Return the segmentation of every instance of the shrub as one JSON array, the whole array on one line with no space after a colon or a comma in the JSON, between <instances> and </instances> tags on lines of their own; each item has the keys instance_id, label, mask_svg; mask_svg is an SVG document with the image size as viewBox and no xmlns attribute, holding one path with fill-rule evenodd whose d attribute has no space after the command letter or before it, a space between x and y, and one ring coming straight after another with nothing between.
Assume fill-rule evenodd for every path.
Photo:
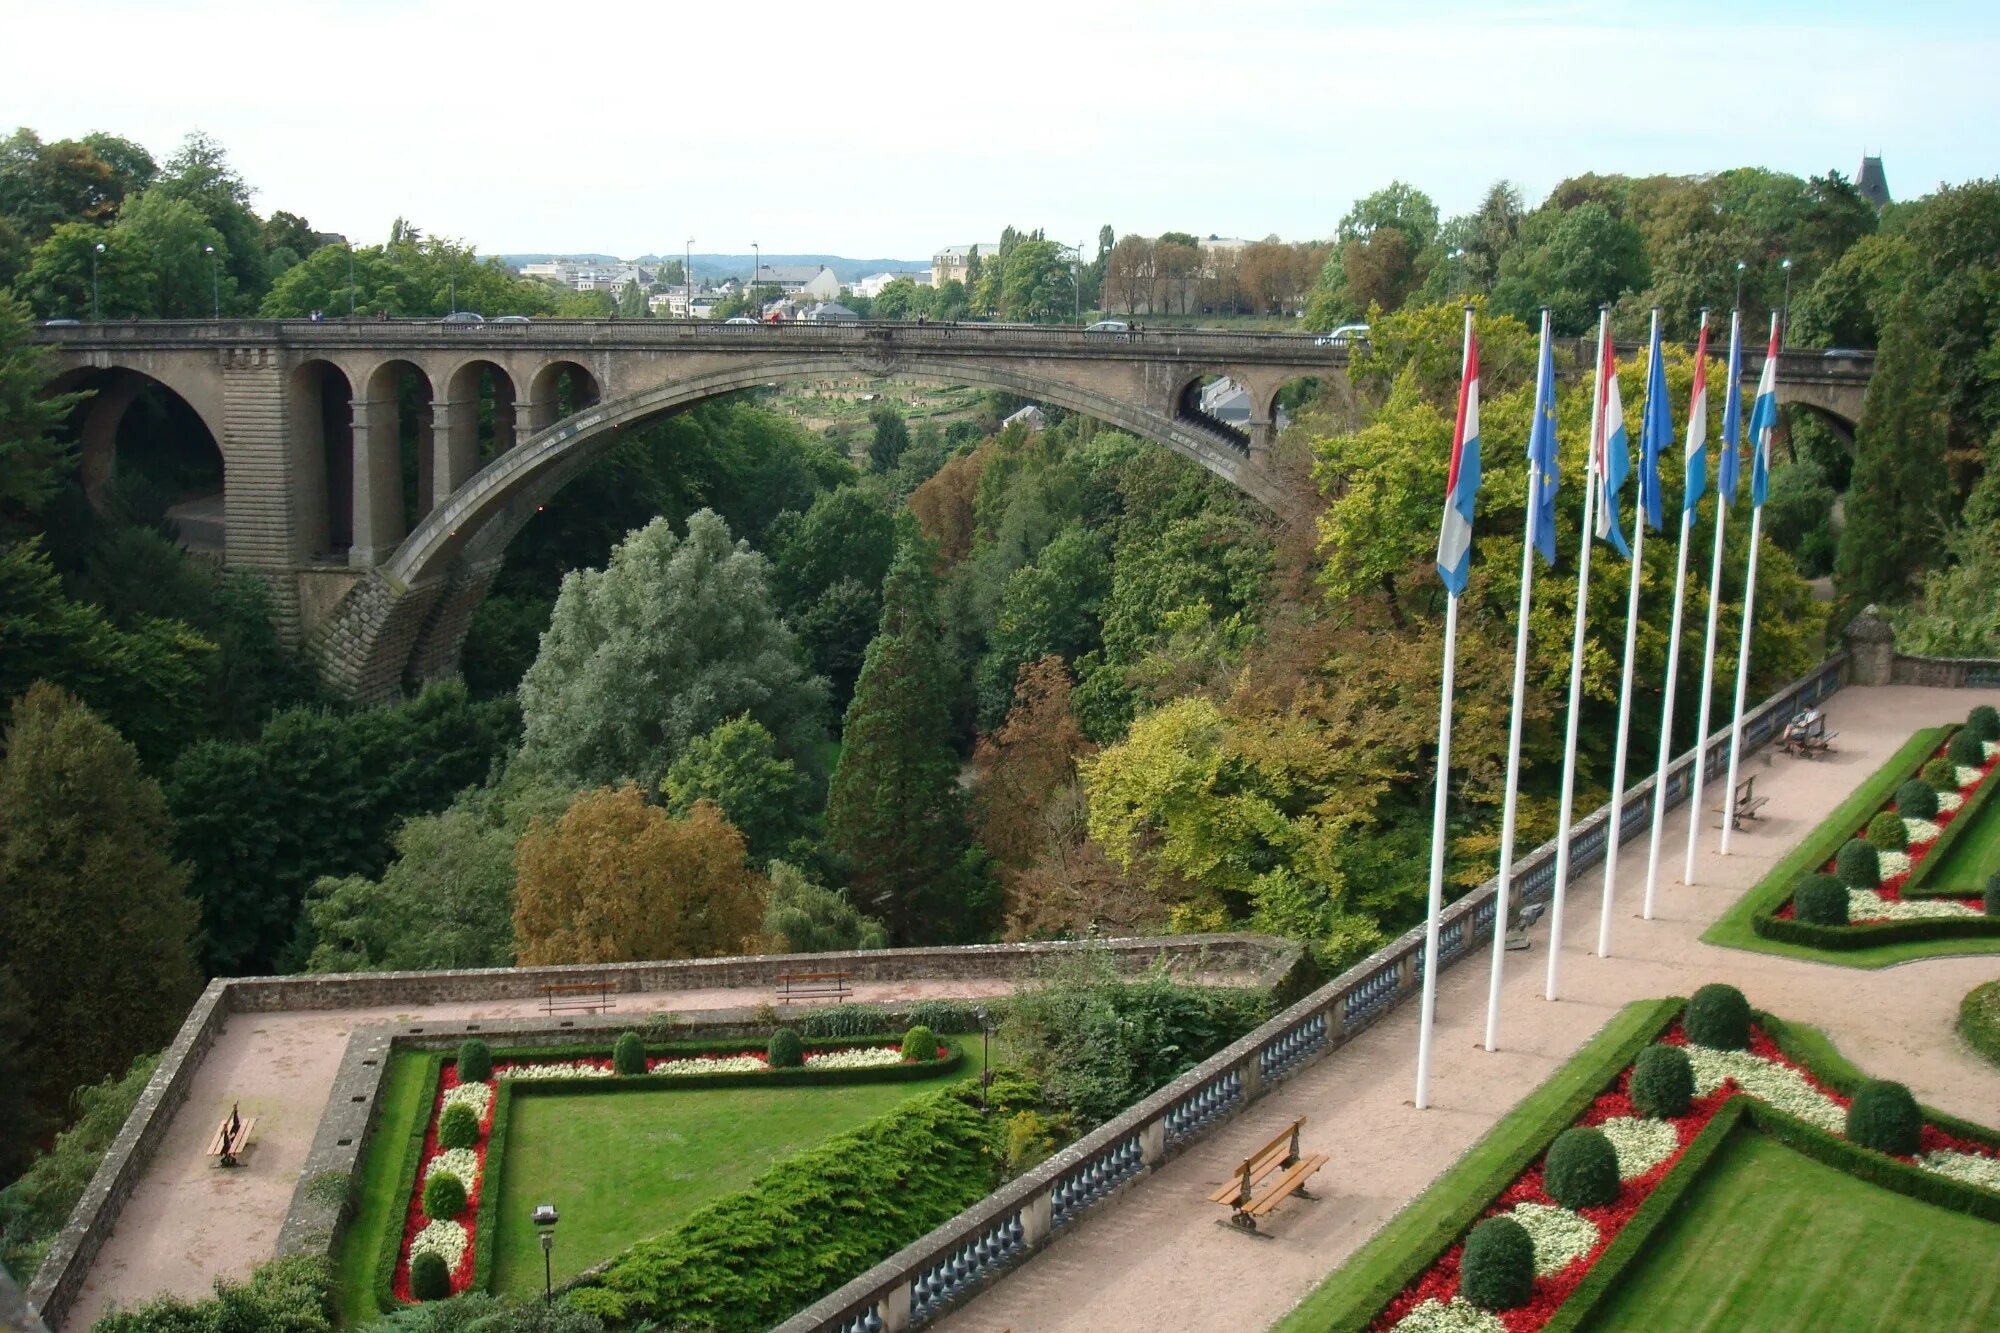
<instances>
[{"instance_id":1,"label":"shrub","mask_svg":"<svg viewBox=\"0 0 2000 1333\"><path fill-rule=\"evenodd\" d=\"M1835 858L1835 872L1842 882L1853 888L1872 889L1880 884L1880 857L1875 847L1863 839L1855 838L1843 845Z\"/></svg>"},{"instance_id":2,"label":"shrub","mask_svg":"<svg viewBox=\"0 0 2000 1333\"><path fill-rule=\"evenodd\" d=\"M1741 991L1727 984L1711 983L1697 990L1688 1005L1683 1022L1687 1037L1698 1044L1719 1049L1747 1049L1749 1042L1750 1008Z\"/></svg>"},{"instance_id":3,"label":"shrub","mask_svg":"<svg viewBox=\"0 0 2000 1333\"><path fill-rule=\"evenodd\" d=\"M1983 895L1983 908L1986 916L2000 916L2000 872L1996 872L1988 878Z\"/></svg>"},{"instance_id":4,"label":"shrub","mask_svg":"<svg viewBox=\"0 0 2000 1333\"><path fill-rule=\"evenodd\" d=\"M1866 841L1879 851L1902 851L1908 846L1908 833L1902 814L1886 810L1875 815L1867 826Z\"/></svg>"},{"instance_id":5,"label":"shrub","mask_svg":"<svg viewBox=\"0 0 2000 1333\"><path fill-rule=\"evenodd\" d=\"M1470 1303L1487 1310L1505 1310L1525 1304L1530 1297L1535 1273L1533 1243L1525 1227L1512 1217L1492 1216L1478 1223L1471 1231L1463 1249L1460 1270L1460 1292Z\"/></svg>"},{"instance_id":6,"label":"shrub","mask_svg":"<svg viewBox=\"0 0 2000 1333\"><path fill-rule=\"evenodd\" d=\"M929 1061L937 1058L938 1039L931 1029L922 1025L915 1025L908 1029L903 1039L900 1057L905 1061Z\"/></svg>"},{"instance_id":7,"label":"shrub","mask_svg":"<svg viewBox=\"0 0 2000 1333\"><path fill-rule=\"evenodd\" d=\"M1818 926L1844 926L1849 924L1849 897L1847 888L1836 876L1817 874L1802 879L1794 894L1795 915L1799 921Z\"/></svg>"},{"instance_id":8,"label":"shrub","mask_svg":"<svg viewBox=\"0 0 2000 1333\"><path fill-rule=\"evenodd\" d=\"M615 1074L622 1076L639 1075L647 1072L646 1058L642 1039L636 1032L626 1031L617 1038L613 1048L613 1065Z\"/></svg>"},{"instance_id":9,"label":"shrub","mask_svg":"<svg viewBox=\"0 0 2000 1333\"><path fill-rule=\"evenodd\" d=\"M464 1211L467 1204L467 1189L456 1175L440 1170L431 1175L424 1186L422 1204L425 1215L434 1220L447 1220L455 1218Z\"/></svg>"},{"instance_id":10,"label":"shrub","mask_svg":"<svg viewBox=\"0 0 2000 1333\"><path fill-rule=\"evenodd\" d=\"M1981 705L1972 709L1968 716L1966 727L1983 741L1990 742L2000 742L2000 710L1990 705Z\"/></svg>"},{"instance_id":11,"label":"shrub","mask_svg":"<svg viewBox=\"0 0 2000 1333\"><path fill-rule=\"evenodd\" d=\"M909 1010L909 1019L912 1025L920 1024L940 1033L968 1033L980 1031L981 1023L975 1012L980 1006L967 1002L948 1000L926 1000L914 1004ZM987 1004L989 1012L997 1008L997 1001Z\"/></svg>"},{"instance_id":12,"label":"shrub","mask_svg":"<svg viewBox=\"0 0 2000 1333\"><path fill-rule=\"evenodd\" d=\"M1948 758L1936 757L1925 763L1920 772L1921 780L1938 792L1955 792L1959 789L1956 777L1956 767Z\"/></svg>"},{"instance_id":13,"label":"shrub","mask_svg":"<svg viewBox=\"0 0 2000 1333\"><path fill-rule=\"evenodd\" d=\"M410 1264L410 1291L415 1300L427 1302L450 1298L450 1275L442 1256L432 1251L415 1255Z\"/></svg>"},{"instance_id":14,"label":"shrub","mask_svg":"<svg viewBox=\"0 0 2000 1333\"><path fill-rule=\"evenodd\" d=\"M280 1330L284 1333L331 1333L334 1328L331 1266L325 1257L300 1254L263 1263L241 1284L217 1280L210 1294L195 1301L176 1295L160 1296L142 1305L112 1310L92 1325L94 1333L186 1333L221 1329Z\"/></svg>"},{"instance_id":15,"label":"shrub","mask_svg":"<svg viewBox=\"0 0 2000 1333\"><path fill-rule=\"evenodd\" d=\"M1685 1115L1693 1097L1694 1085L1691 1064L1684 1050L1677 1046L1654 1044L1640 1052L1630 1080L1630 1096L1636 1108L1646 1116L1662 1118Z\"/></svg>"},{"instance_id":16,"label":"shrub","mask_svg":"<svg viewBox=\"0 0 2000 1333\"><path fill-rule=\"evenodd\" d=\"M829 1006L799 1012L792 1016L792 1026L806 1039L820 1039L869 1036L891 1030L893 1025L887 1011L879 1006L866 1003L854 1003ZM774 1011L767 1020L758 1020L775 1027L781 1017Z\"/></svg>"},{"instance_id":17,"label":"shrub","mask_svg":"<svg viewBox=\"0 0 2000 1333\"><path fill-rule=\"evenodd\" d=\"M791 1028L779 1028L769 1039L766 1052L768 1065L774 1069L800 1067L803 1062L803 1045L799 1034Z\"/></svg>"},{"instance_id":18,"label":"shrub","mask_svg":"<svg viewBox=\"0 0 2000 1333\"><path fill-rule=\"evenodd\" d=\"M1954 764L1960 767L1982 767L1986 761L1982 740L1969 728L1962 728L1953 735L1947 748L1946 757Z\"/></svg>"},{"instance_id":19,"label":"shrub","mask_svg":"<svg viewBox=\"0 0 2000 1333\"><path fill-rule=\"evenodd\" d=\"M1896 810L1899 815L1910 818L1928 820L1934 818L1938 811L1937 789L1928 779L1914 779L1904 783L1898 788L1894 800ZM1948 784L1948 789L1955 790L1955 785Z\"/></svg>"},{"instance_id":20,"label":"shrub","mask_svg":"<svg viewBox=\"0 0 2000 1333\"><path fill-rule=\"evenodd\" d=\"M1545 1187L1557 1202L1572 1209L1608 1204L1615 1201L1619 1192L1619 1177L1615 1150L1602 1130L1590 1127L1572 1127L1558 1136L1549 1150L1545 1165Z\"/></svg>"},{"instance_id":21,"label":"shrub","mask_svg":"<svg viewBox=\"0 0 2000 1333\"><path fill-rule=\"evenodd\" d=\"M1916 1102L1906 1086L1889 1080L1867 1080L1855 1094L1847 1112L1845 1134L1851 1142L1894 1156L1908 1156L1915 1153L1919 1145L1922 1120Z\"/></svg>"},{"instance_id":22,"label":"shrub","mask_svg":"<svg viewBox=\"0 0 2000 1333\"><path fill-rule=\"evenodd\" d=\"M462 1102L453 1102L445 1107L439 1123L438 1136L440 1145L446 1149L472 1148L479 1137L479 1118L472 1106Z\"/></svg>"},{"instance_id":23,"label":"shrub","mask_svg":"<svg viewBox=\"0 0 2000 1333\"><path fill-rule=\"evenodd\" d=\"M462 1043L458 1051L456 1063L457 1076L461 1082L484 1082L492 1077L492 1053L488 1044L477 1038L471 1038Z\"/></svg>"}]
</instances>

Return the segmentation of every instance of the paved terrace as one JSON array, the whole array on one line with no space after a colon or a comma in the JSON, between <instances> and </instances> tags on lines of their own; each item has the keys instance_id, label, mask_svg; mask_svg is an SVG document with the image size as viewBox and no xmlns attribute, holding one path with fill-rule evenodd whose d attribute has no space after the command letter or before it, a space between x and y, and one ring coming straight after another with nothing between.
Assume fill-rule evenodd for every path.
<instances>
[{"instance_id":1,"label":"paved terrace","mask_svg":"<svg viewBox=\"0 0 2000 1333\"><path fill-rule=\"evenodd\" d=\"M1638 920L1648 846L1643 835L1621 850L1612 958L1595 957L1601 871L1589 871L1572 884L1562 962L1563 999L1542 1000L1548 923L1537 929L1533 951L1509 955L1499 1053L1482 1050L1488 977L1486 951L1440 974L1430 1110L1412 1108L1418 1006L1411 1003L1255 1102L1243 1114L1060 1233L1047 1250L942 1321L952 1333L1148 1330L1210 1326L1262 1329L1283 1315L1426 1187L1629 1000L1689 992L1709 980L1735 983L1761 1008L1822 1027L1862 1069L1907 1083L1924 1102L1991 1124L2000 1105L2000 1072L1962 1048L1952 1029L1958 1001L1972 986L2000 975L1995 956L1925 960L1871 972L1710 947L1698 935L1922 726L1960 719L1976 703L2000 704L2000 691L1890 687L1843 689L1826 705L1841 748L1821 762L1758 754L1746 760L1771 817L1732 838L1732 856L1715 855L1716 832L1706 833L1699 887L1679 884L1687 811L1671 814L1654 921ZM1319 1199L1281 1204L1261 1241L1216 1225L1222 1211L1206 1200L1247 1154L1303 1113L1308 1119L1304 1145L1332 1157L1313 1185Z\"/></svg>"}]
</instances>

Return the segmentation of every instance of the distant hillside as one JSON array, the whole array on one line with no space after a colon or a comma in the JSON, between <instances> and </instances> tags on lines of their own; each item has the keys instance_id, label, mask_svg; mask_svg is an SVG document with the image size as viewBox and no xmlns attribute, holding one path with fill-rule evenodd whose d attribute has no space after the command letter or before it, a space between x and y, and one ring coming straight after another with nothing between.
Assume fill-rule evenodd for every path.
<instances>
[{"instance_id":1,"label":"distant hillside","mask_svg":"<svg viewBox=\"0 0 2000 1333\"><path fill-rule=\"evenodd\" d=\"M594 264L618 263L617 256L591 253L564 254L548 253L520 253L491 256L516 269L526 264L564 260L572 262Z\"/></svg>"},{"instance_id":2,"label":"distant hillside","mask_svg":"<svg viewBox=\"0 0 2000 1333\"><path fill-rule=\"evenodd\" d=\"M764 265L825 265L831 268L839 279L846 282L884 272L904 273L928 272L930 260L888 259L853 259L828 254L787 254L766 252L760 257ZM696 278L748 277L753 269L753 254L714 254L696 253L691 257ZM545 262L559 259L582 263L603 264L619 262L619 257L600 254L564 254L523 253L498 255L499 259L516 268L528 263ZM647 254L636 257L632 262L650 265L680 260L680 254Z\"/></svg>"}]
</instances>

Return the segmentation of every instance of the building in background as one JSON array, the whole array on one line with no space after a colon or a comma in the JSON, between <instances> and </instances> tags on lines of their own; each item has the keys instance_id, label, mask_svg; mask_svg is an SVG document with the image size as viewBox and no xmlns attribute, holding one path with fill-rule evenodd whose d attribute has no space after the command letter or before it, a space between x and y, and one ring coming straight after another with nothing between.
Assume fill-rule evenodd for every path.
<instances>
[{"instance_id":1,"label":"building in background","mask_svg":"<svg viewBox=\"0 0 2000 1333\"><path fill-rule=\"evenodd\" d=\"M992 260L999 252L998 242L947 246L932 257L931 284L937 288L950 281L966 282L971 255L976 251L983 263Z\"/></svg>"},{"instance_id":2,"label":"building in background","mask_svg":"<svg viewBox=\"0 0 2000 1333\"><path fill-rule=\"evenodd\" d=\"M1878 211L1891 202L1891 198L1881 157L1864 155L1855 183L1857 191Z\"/></svg>"}]
</instances>

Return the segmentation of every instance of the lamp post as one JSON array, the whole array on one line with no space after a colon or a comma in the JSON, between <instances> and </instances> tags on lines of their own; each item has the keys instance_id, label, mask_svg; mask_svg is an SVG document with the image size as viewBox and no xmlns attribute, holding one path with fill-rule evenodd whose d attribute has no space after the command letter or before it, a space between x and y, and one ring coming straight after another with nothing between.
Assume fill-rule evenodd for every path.
<instances>
[{"instance_id":1,"label":"lamp post","mask_svg":"<svg viewBox=\"0 0 2000 1333\"><path fill-rule=\"evenodd\" d=\"M458 308L455 292L456 290L455 273L448 278L449 290L449 308L448 313L455 313Z\"/></svg>"},{"instance_id":2,"label":"lamp post","mask_svg":"<svg viewBox=\"0 0 2000 1333\"><path fill-rule=\"evenodd\" d=\"M204 252L209 258L211 263L213 300L213 318L218 321L220 317L219 294L219 262L217 258L215 248L211 245L204 245Z\"/></svg>"},{"instance_id":3,"label":"lamp post","mask_svg":"<svg viewBox=\"0 0 2000 1333\"><path fill-rule=\"evenodd\" d=\"M753 289L758 285L761 268L761 252L759 243L753 242L753 272L750 285Z\"/></svg>"},{"instance_id":4,"label":"lamp post","mask_svg":"<svg viewBox=\"0 0 2000 1333\"><path fill-rule=\"evenodd\" d=\"M535 1204L531 1219L537 1230L541 1248L545 1259L545 1302L552 1301L552 1252L555 1228L560 1216L552 1203Z\"/></svg>"},{"instance_id":5,"label":"lamp post","mask_svg":"<svg viewBox=\"0 0 2000 1333\"><path fill-rule=\"evenodd\" d=\"M684 284L685 300L683 318L692 318L692 281L691 254L692 238L688 238L684 251Z\"/></svg>"},{"instance_id":6,"label":"lamp post","mask_svg":"<svg viewBox=\"0 0 2000 1333\"><path fill-rule=\"evenodd\" d=\"M1735 264L1736 278L1736 286L1734 308L1740 310L1741 306L1744 276L1747 266L1746 262L1739 260Z\"/></svg>"},{"instance_id":7,"label":"lamp post","mask_svg":"<svg viewBox=\"0 0 2000 1333\"><path fill-rule=\"evenodd\" d=\"M1780 262L1785 276L1782 309L1780 321L1780 351L1784 350L1788 344L1789 326L1789 295L1793 265L1791 258L1787 257Z\"/></svg>"},{"instance_id":8,"label":"lamp post","mask_svg":"<svg viewBox=\"0 0 2000 1333\"><path fill-rule=\"evenodd\" d=\"M355 319L357 308L357 299L354 250L351 243L347 243L348 272L350 299L350 320Z\"/></svg>"},{"instance_id":9,"label":"lamp post","mask_svg":"<svg viewBox=\"0 0 2000 1333\"><path fill-rule=\"evenodd\" d=\"M981 1079L982 1113L990 1112L989 1092L992 1075L990 1064L990 1034L989 1011L983 1006L975 1008L974 1015L981 1025L982 1039L982 1062Z\"/></svg>"},{"instance_id":10,"label":"lamp post","mask_svg":"<svg viewBox=\"0 0 2000 1333\"><path fill-rule=\"evenodd\" d=\"M97 321L101 318L99 300L98 257L106 251L105 243L100 242L95 244L91 254L92 310L92 320Z\"/></svg>"}]
</instances>

